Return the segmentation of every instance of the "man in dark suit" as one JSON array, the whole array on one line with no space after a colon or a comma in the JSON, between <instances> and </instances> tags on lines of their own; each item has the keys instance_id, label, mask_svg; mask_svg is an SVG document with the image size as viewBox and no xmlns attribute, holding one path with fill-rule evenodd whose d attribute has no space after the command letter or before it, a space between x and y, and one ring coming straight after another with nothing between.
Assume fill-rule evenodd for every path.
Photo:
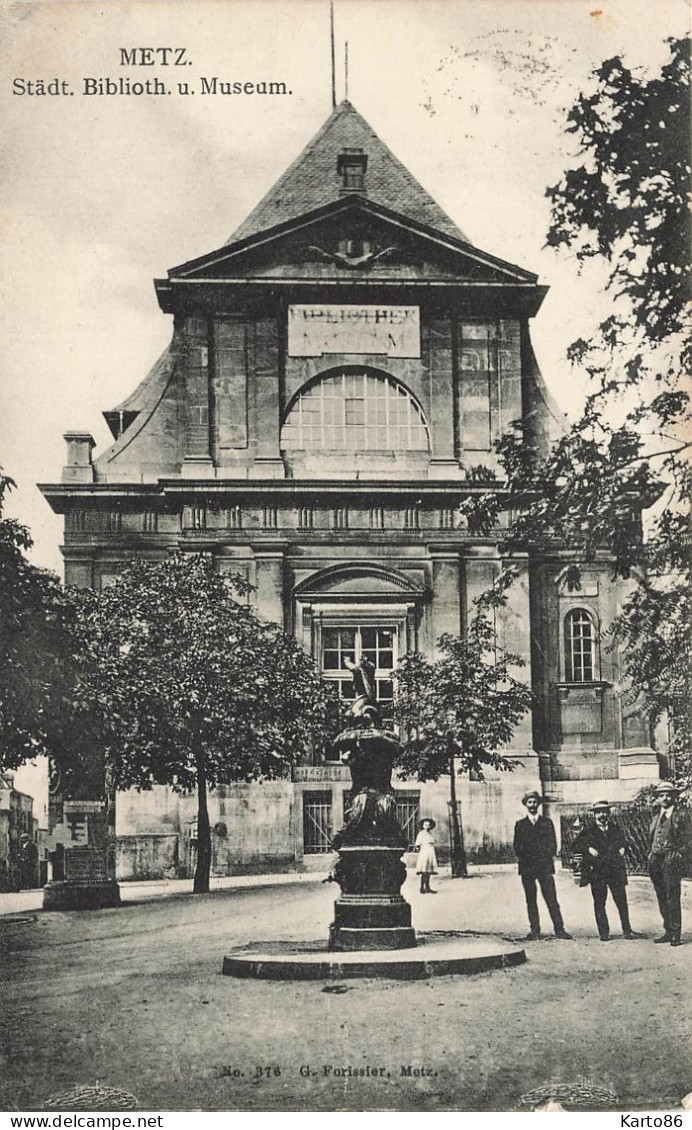
<instances>
[{"instance_id":1,"label":"man in dark suit","mask_svg":"<svg viewBox=\"0 0 692 1130\"><path fill-rule=\"evenodd\" d=\"M669 943L673 946L681 945L681 880L685 862L690 852L691 833L689 812L678 806L679 790L669 782L660 782L656 789L656 796L659 806L659 812L650 825L651 845L649 860L649 872L656 894L664 928L663 935L655 939L655 943Z\"/></svg>"},{"instance_id":2,"label":"man in dark suit","mask_svg":"<svg viewBox=\"0 0 692 1130\"><path fill-rule=\"evenodd\" d=\"M566 932L557 897L554 878L554 857L557 852L557 844L554 826L550 819L539 814L543 799L537 791L531 791L524 795L522 802L527 810L527 816L516 823L514 837L514 849L518 859L518 868L525 894L530 927L527 941L540 938L540 922L537 898L537 882L548 908L556 937L569 940L572 936Z\"/></svg>"},{"instance_id":3,"label":"man in dark suit","mask_svg":"<svg viewBox=\"0 0 692 1130\"><path fill-rule=\"evenodd\" d=\"M604 800L593 805L594 823L588 824L575 843L574 851L582 855L580 887L591 886L596 924L601 941L610 941L610 928L606 910L606 902L609 889L619 913L624 938L629 939L637 937L631 928L626 890L627 878L625 859L626 841L621 828L611 820L611 806Z\"/></svg>"}]
</instances>

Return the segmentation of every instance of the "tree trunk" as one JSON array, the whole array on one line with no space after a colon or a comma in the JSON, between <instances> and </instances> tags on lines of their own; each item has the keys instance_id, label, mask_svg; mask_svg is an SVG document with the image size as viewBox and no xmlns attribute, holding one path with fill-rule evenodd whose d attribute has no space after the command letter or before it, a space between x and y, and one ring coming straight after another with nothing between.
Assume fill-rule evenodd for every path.
<instances>
[{"instance_id":1,"label":"tree trunk","mask_svg":"<svg viewBox=\"0 0 692 1130\"><path fill-rule=\"evenodd\" d=\"M209 893L209 886L212 854L211 833L207 797L207 779L203 753L198 753L197 758L198 817L198 831L197 860L193 888L193 893Z\"/></svg>"},{"instance_id":2,"label":"tree trunk","mask_svg":"<svg viewBox=\"0 0 692 1130\"><path fill-rule=\"evenodd\" d=\"M467 859L464 844L462 826L457 798L454 756L450 756L449 765L450 787L450 814L451 846L451 855L450 860L452 877L468 877Z\"/></svg>"}]
</instances>

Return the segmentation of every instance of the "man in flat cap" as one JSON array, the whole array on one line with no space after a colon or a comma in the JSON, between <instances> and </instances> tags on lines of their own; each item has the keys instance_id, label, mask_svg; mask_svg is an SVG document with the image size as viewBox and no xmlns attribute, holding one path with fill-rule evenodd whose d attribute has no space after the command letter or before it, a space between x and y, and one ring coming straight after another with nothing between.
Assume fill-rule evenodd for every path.
<instances>
[{"instance_id":1,"label":"man in flat cap","mask_svg":"<svg viewBox=\"0 0 692 1130\"><path fill-rule=\"evenodd\" d=\"M538 812L544 799L537 791L530 791L523 796L522 802L528 814L515 824L514 849L518 859L518 868L525 894L530 927L526 940L537 940L540 936L540 922L537 898L537 882L540 888L551 918L556 938L571 940L571 936L565 929L555 887L554 872L554 857L557 852L557 842L553 822Z\"/></svg>"},{"instance_id":2,"label":"man in flat cap","mask_svg":"<svg viewBox=\"0 0 692 1130\"><path fill-rule=\"evenodd\" d=\"M625 857L626 842L622 830L611 818L611 806L605 799L595 803L591 809L595 820L588 824L575 843L574 848L582 857L580 887L591 886L596 924L601 941L610 941L610 928L605 907L609 889L619 914L624 938L631 939L637 936L631 928L626 890L627 876Z\"/></svg>"},{"instance_id":3,"label":"man in flat cap","mask_svg":"<svg viewBox=\"0 0 692 1130\"><path fill-rule=\"evenodd\" d=\"M664 933L653 941L660 944L668 942L673 946L681 945L681 880L685 861L690 851L691 830L689 813L679 805L679 789L670 782L659 782L655 791L659 812L650 825L651 845L649 860L649 874L654 886L663 923Z\"/></svg>"}]
</instances>

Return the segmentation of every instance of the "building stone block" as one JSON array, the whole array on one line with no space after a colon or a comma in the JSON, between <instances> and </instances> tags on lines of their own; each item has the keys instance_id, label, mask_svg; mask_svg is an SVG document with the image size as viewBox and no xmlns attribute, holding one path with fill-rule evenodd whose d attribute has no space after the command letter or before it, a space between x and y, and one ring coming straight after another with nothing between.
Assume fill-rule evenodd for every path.
<instances>
[{"instance_id":1,"label":"building stone block","mask_svg":"<svg viewBox=\"0 0 692 1130\"><path fill-rule=\"evenodd\" d=\"M83 559L77 560L65 557L65 584L69 586L74 586L78 588L92 588L94 583L94 568L93 561Z\"/></svg>"}]
</instances>

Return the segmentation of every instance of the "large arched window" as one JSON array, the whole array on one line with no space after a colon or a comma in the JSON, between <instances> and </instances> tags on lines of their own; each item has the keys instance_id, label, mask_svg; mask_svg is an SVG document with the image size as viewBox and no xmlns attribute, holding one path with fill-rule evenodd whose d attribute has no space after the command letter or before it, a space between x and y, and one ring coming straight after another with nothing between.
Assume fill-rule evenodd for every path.
<instances>
[{"instance_id":1,"label":"large arched window","mask_svg":"<svg viewBox=\"0 0 692 1130\"><path fill-rule=\"evenodd\" d=\"M393 378L367 370L349 369L326 375L300 392L289 411L281 433L281 449L288 451L399 451L428 452L430 444L427 425L421 410L409 392Z\"/></svg>"},{"instance_id":2,"label":"large arched window","mask_svg":"<svg viewBox=\"0 0 692 1130\"><path fill-rule=\"evenodd\" d=\"M596 662L596 633L593 617L584 609L572 609L565 617L565 672L567 682L589 682L597 679Z\"/></svg>"}]
</instances>

